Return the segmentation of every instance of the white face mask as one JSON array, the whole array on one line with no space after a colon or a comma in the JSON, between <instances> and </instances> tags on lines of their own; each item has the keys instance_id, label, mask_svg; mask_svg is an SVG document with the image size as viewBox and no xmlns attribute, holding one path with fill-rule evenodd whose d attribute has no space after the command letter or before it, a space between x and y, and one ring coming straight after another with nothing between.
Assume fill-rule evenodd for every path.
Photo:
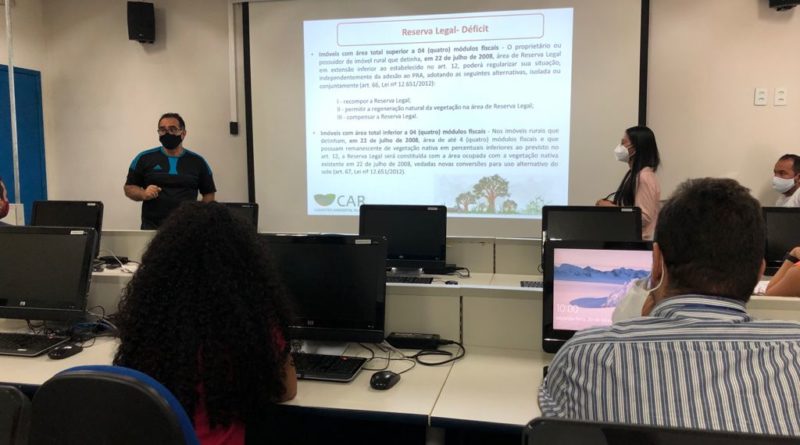
<instances>
[{"instance_id":1,"label":"white face mask","mask_svg":"<svg viewBox=\"0 0 800 445\"><path fill-rule=\"evenodd\" d=\"M793 177L789 179L773 176L772 181L772 186L774 190L780 193L785 193L795 186L795 182Z\"/></svg>"},{"instance_id":2,"label":"white face mask","mask_svg":"<svg viewBox=\"0 0 800 445\"><path fill-rule=\"evenodd\" d=\"M614 153L617 160L623 162L628 162L629 158L629 154L628 150L624 145L620 144L614 149Z\"/></svg>"},{"instance_id":3,"label":"white face mask","mask_svg":"<svg viewBox=\"0 0 800 445\"><path fill-rule=\"evenodd\" d=\"M651 284L651 276L637 280L628 288L626 293L618 303L612 315L612 322L614 323L635 318L641 317L642 309L645 302L649 294L660 288L663 282L663 271L659 283L654 287L650 288Z\"/></svg>"}]
</instances>

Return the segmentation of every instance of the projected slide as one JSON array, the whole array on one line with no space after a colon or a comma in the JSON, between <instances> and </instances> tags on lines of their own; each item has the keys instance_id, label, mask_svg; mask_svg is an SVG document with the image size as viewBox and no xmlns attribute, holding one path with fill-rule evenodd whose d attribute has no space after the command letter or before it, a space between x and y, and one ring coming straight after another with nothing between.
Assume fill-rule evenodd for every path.
<instances>
[{"instance_id":1,"label":"projected slide","mask_svg":"<svg viewBox=\"0 0 800 445\"><path fill-rule=\"evenodd\" d=\"M542 205L567 204L569 167L573 16L572 8L313 21L304 21L307 177L307 207L309 215L356 215L360 204L434 204L447 206L450 217L540 218Z\"/></svg>"},{"instance_id":2,"label":"projected slide","mask_svg":"<svg viewBox=\"0 0 800 445\"><path fill-rule=\"evenodd\" d=\"M555 249L554 253L553 286L553 328L560 330L578 330L594 327L611 325L613 311L618 303L627 293L637 280L647 277L650 273L652 262L652 251L638 250Z\"/></svg>"}]
</instances>

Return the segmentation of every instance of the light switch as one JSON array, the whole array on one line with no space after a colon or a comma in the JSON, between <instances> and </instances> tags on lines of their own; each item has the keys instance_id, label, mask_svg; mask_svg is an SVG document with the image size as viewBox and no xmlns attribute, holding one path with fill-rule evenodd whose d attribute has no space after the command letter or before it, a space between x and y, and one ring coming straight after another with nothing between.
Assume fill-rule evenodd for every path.
<instances>
[{"instance_id":1,"label":"light switch","mask_svg":"<svg viewBox=\"0 0 800 445\"><path fill-rule=\"evenodd\" d=\"M768 103L768 93L766 88L756 88L754 95L754 106L766 106Z\"/></svg>"},{"instance_id":2,"label":"light switch","mask_svg":"<svg viewBox=\"0 0 800 445\"><path fill-rule=\"evenodd\" d=\"M774 102L774 106L784 106L788 105L788 92L786 87L775 87Z\"/></svg>"}]
</instances>

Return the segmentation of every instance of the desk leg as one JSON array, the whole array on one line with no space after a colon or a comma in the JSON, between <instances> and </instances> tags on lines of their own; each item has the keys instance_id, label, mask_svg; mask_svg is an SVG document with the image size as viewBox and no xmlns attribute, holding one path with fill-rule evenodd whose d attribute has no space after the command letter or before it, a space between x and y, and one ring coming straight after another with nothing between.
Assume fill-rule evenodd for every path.
<instances>
[{"instance_id":1,"label":"desk leg","mask_svg":"<svg viewBox=\"0 0 800 445\"><path fill-rule=\"evenodd\" d=\"M445 431L443 428L431 427L426 428L426 445L445 445Z\"/></svg>"}]
</instances>

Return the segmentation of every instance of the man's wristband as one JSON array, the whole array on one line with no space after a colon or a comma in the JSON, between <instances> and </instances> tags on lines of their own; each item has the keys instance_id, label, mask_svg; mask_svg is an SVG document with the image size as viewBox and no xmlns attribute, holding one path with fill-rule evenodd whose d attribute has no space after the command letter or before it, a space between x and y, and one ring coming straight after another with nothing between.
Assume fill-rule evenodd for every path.
<instances>
[{"instance_id":1,"label":"man's wristband","mask_svg":"<svg viewBox=\"0 0 800 445\"><path fill-rule=\"evenodd\" d=\"M799 259L793 255L789 252L787 252L784 257L784 261L788 261L792 263L793 264L797 263L800 259Z\"/></svg>"}]
</instances>

